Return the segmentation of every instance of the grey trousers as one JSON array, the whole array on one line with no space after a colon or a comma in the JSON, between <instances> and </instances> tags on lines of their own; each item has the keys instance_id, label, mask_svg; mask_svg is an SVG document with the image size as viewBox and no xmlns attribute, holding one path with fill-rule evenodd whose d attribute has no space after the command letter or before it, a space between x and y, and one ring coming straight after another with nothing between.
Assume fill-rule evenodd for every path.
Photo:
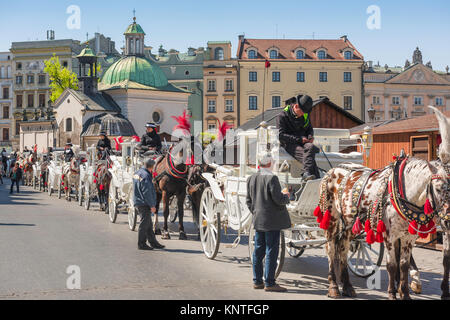
<instances>
[{"instance_id":1,"label":"grey trousers","mask_svg":"<svg viewBox=\"0 0 450 320\"><path fill-rule=\"evenodd\" d=\"M151 214L151 208L147 206L140 206L136 208L137 214L141 215L142 218L139 226L138 235L138 245L141 246L145 245L147 241L151 244L157 243L156 237L153 231L153 224Z\"/></svg>"},{"instance_id":2,"label":"grey trousers","mask_svg":"<svg viewBox=\"0 0 450 320\"><path fill-rule=\"evenodd\" d=\"M302 163L303 163L305 172L311 175L315 175L317 179L321 176L317 166L315 159L316 154L319 153L320 149L312 143L308 143L303 145L293 145L287 146L286 151L297 160Z\"/></svg>"}]
</instances>

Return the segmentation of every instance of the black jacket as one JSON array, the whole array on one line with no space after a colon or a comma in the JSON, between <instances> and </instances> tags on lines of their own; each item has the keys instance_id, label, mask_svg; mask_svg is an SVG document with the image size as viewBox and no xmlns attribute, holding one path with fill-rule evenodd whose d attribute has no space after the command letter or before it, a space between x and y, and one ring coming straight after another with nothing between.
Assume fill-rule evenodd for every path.
<instances>
[{"instance_id":1,"label":"black jacket","mask_svg":"<svg viewBox=\"0 0 450 320\"><path fill-rule=\"evenodd\" d=\"M278 117L278 121L279 135L280 143L285 147L291 145L303 145L302 138L312 139L314 136L314 132L309 114L304 114L307 116L300 117L296 117L293 112L290 106L287 106L284 110Z\"/></svg>"},{"instance_id":2,"label":"black jacket","mask_svg":"<svg viewBox=\"0 0 450 320\"><path fill-rule=\"evenodd\" d=\"M281 191L281 186L278 177L272 174L264 174L260 171L257 173L252 175L247 182L247 194L246 203L253 216L253 223L256 231L264 232L271 231L278 231L290 228L291 226L291 221L286 206L290 202L289 195L284 195Z\"/></svg>"},{"instance_id":3,"label":"black jacket","mask_svg":"<svg viewBox=\"0 0 450 320\"><path fill-rule=\"evenodd\" d=\"M65 158L65 162L70 162L74 156L74 153L72 149L71 148L64 150Z\"/></svg>"},{"instance_id":4,"label":"black jacket","mask_svg":"<svg viewBox=\"0 0 450 320\"><path fill-rule=\"evenodd\" d=\"M14 170L11 171L11 180L14 181L19 181L21 180L23 176L23 172L21 168L20 167L17 169L18 170L14 172Z\"/></svg>"},{"instance_id":5,"label":"black jacket","mask_svg":"<svg viewBox=\"0 0 450 320\"><path fill-rule=\"evenodd\" d=\"M98 142L97 147L96 147L98 151L101 151L100 148L103 148L108 151L112 149L111 146L111 141L107 138L103 139L100 139Z\"/></svg>"},{"instance_id":6,"label":"black jacket","mask_svg":"<svg viewBox=\"0 0 450 320\"><path fill-rule=\"evenodd\" d=\"M151 208L156 207L156 194L152 179L152 176L148 170L144 168L142 168L136 172L133 177L134 198L133 199L135 207L143 206L147 206Z\"/></svg>"},{"instance_id":7,"label":"black jacket","mask_svg":"<svg viewBox=\"0 0 450 320\"><path fill-rule=\"evenodd\" d=\"M148 132L142 136L141 143L141 147L154 148L155 148L159 151L161 150L162 146L161 140L159 136L156 132L157 131L152 131L154 132L148 133Z\"/></svg>"}]
</instances>

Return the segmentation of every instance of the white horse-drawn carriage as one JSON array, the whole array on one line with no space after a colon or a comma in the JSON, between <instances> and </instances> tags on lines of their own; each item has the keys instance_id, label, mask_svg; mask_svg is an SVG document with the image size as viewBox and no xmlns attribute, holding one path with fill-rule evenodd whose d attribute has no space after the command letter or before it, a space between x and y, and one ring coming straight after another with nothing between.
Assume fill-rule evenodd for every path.
<instances>
[{"instance_id":1,"label":"white horse-drawn carriage","mask_svg":"<svg viewBox=\"0 0 450 320\"><path fill-rule=\"evenodd\" d=\"M62 196L63 190L62 182L62 178L64 165L64 151L53 151L53 158L50 163L47 169L47 188L49 196L51 196L53 192L57 192L59 200Z\"/></svg>"},{"instance_id":2,"label":"white horse-drawn carriage","mask_svg":"<svg viewBox=\"0 0 450 320\"><path fill-rule=\"evenodd\" d=\"M205 189L201 199L199 219L200 235L203 250L207 258L214 259L219 251L221 233L221 229L231 229L237 231L237 236L231 247L237 247L243 235L249 235L249 250L251 259L253 250L255 233L252 225L252 215L246 204L247 188L247 178L258 171L258 155L270 151L275 161L272 170L279 178L282 187L288 188L292 196L291 202L287 207L292 223L292 228L283 231L280 241L280 247L277 271L277 277L282 269L286 249L291 256L298 257L302 255L305 249L323 246L326 242L323 231L319 226L313 213L319 202L319 185L321 180L306 181L302 179L301 165L294 159L279 147L278 130L263 124L259 129L238 133L239 145L239 167L223 165L209 164L215 169L215 173L203 173L204 178L208 181L209 187ZM361 153L355 152L344 154L339 152L339 145L345 140L350 141L349 130L315 129L315 143L327 151L317 155L316 159L319 167L326 171L343 163L353 163L362 164L363 160ZM368 277L376 271L376 267L381 265L384 250L383 245L377 244L369 247L362 236L353 241L348 259L349 265L353 273L361 277Z\"/></svg>"},{"instance_id":3,"label":"white horse-drawn carriage","mask_svg":"<svg viewBox=\"0 0 450 320\"><path fill-rule=\"evenodd\" d=\"M97 196L97 190L94 182L95 178L94 175L97 165L97 155L95 147L88 147L84 158L85 160L80 166L80 175L78 191L78 202L81 207L84 201L84 206L86 210L90 209L91 202L94 197Z\"/></svg>"}]
</instances>

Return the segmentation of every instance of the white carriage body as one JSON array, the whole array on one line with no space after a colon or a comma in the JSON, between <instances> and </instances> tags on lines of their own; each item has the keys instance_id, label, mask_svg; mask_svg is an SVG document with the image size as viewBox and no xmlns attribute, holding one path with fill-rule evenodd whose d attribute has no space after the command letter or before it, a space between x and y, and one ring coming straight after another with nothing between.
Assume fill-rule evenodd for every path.
<instances>
[{"instance_id":1,"label":"white carriage body","mask_svg":"<svg viewBox=\"0 0 450 320\"><path fill-rule=\"evenodd\" d=\"M64 165L64 152L60 151L55 151L53 154L53 160L51 160L49 165L48 168L48 186L49 190L59 190L61 186L61 182L63 169Z\"/></svg>"}]
</instances>

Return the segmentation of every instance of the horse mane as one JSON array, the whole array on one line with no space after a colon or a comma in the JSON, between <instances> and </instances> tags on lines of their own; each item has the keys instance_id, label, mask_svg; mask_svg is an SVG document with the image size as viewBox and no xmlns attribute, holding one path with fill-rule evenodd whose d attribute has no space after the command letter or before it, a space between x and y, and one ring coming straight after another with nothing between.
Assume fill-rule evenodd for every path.
<instances>
[{"instance_id":1,"label":"horse mane","mask_svg":"<svg viewBox=\"0 0 450 320\"><path fill-rule=\"evenodd\" d=\"M439 123L439 130L441 135L442 141L442 142L439 148L439 157L444 164L446 164L450 162L450 119L445 116L440 110L432 106L428 107L434 111Z\"/></svg>"}]
</instances>

